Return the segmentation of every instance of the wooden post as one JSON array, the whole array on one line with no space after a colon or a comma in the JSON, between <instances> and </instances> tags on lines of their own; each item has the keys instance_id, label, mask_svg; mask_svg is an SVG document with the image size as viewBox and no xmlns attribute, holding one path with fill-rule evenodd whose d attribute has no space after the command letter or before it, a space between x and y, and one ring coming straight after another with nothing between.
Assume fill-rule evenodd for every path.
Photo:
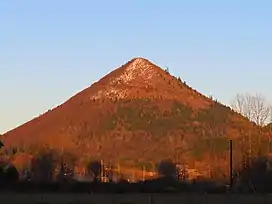
<instances>
[{"instance_id":1,"label":"wooden post","mask_svg":"<svg viewBox=\"0 0 272 204\"><path fill-rule=\"evenodd\" d=\"M229 142L229 176L230 182L229 180L230 184L230 188L232 189L233 185L233 143L231 139Z\"/></svg>"},{"instance_id":2,"label":"wooden post","mask_svg":"<svg viewBox=\"0 0 272 204\"><path fill-rule=\"evenodd\" d=\"M142 180L145 181L145 166L143 166L142 173Z\"/></svg>"},{"instance_id":3,"label":"wooden post","mask_svg":"<svg viewBox=\"0 0 272 204\"><path fill-rule=\"evenodd\" d=\"M120 179L120 165L119 162L117 167L118 169L117 168L118 175L118 182Z\"/></svg>"},{"instance_id":4,"label":"wooden post","mask_svg":"<svg viewBox=\"0 0 272 204\"><path fill-rule=\"evenodd\" d=\"M100 176L100 181L103 182L104 182L103 177L104 174L103 169L104 163L103 165L103 160L101 160L100 163L100 169L101 167Z\"/></svg>"},{"instance_id":5,"label":"wooden post","mask_svg":"<svg viewBox=\"0 0 272 204\"><path fill-rule=\"evenodd\" d=\"M132 182L135 182L135 169L133 167L132 178Z\"/></svg>"}]
</instances>

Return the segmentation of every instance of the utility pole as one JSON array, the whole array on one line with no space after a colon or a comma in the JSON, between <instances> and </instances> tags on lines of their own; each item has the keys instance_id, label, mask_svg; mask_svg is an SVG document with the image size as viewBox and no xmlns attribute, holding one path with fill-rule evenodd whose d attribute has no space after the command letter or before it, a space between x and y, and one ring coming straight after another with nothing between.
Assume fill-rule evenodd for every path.
<instances>
[{"instance_id":1,"label":"utility pole","mask_svg":"<svg viewBox=\"0 0 272 204\"><path fill-rule=\"evenodd\" d=\"M132 178L132 182L135 182L135 171L133 167Z\"/></svg>"},{"instance_id":2,"label":"utility pole","mask_svg":"<svg viewBox=\"0 0 272 204\"><path fill-rule=\"evenodd\" d=\"M229 176L230 182L229 180L230 184L230 188L232 189L233 185L233 142L231 139L229 142Z\"/></svg>"},{"instance_id":3,"label":"utility pole","mask_svg":"<svg viewBox=\"0 0 272 204\"><path fill-rule=\"evenodd\" d=\"M145 174L146 170L145 172L146 168L145 170L145 165L143 165L142 174L142 180L145 181Z\"/></svg>"},{"instance_id":4,"label":"utility pole","mask_svg":"<svg viewBox=\"0 0 272 204\"><path fill-rule=\"evenodd\" d=\"M268 136L268 147L269 153L271 151L271 147L270 142L271 144L271 132L272 134L271 127L272 125L270 124L269 123L269 128L270 130Z\"/></svg>"},{"instance_id":5,"label":"utility pole","mask_svg":"<svg viewBox=\"0 0 272 204\"><path fill-rule=\"evenodd\" d=\"M59 174L61 182L63 182L65 178L65 170L64 166L63 153L64 152L62 147L61 152L61 166Z\"/></svg>"},{"instance_id":6,"label":"utility pole","mask_svg":"<svg viewBox=\"0 0 272 204\"><path fill-rule=\"evenodd\" d=\"M103 165L103 160L101 160L100 163L100 181L103 182L104 182L103 177L104 179L103 175L104 175L103 169L104 163Z\"/></svg>"},{"instance_id":7,"label":"utility pole","mask_svg":"<svg viewBox=\"0 0 272 204\"><path fill-rule=\"evenodd\" d=\"M117 168L118 176L118 180L120 180L120 166L119 162Z\"/></svg>"}]
</instances>

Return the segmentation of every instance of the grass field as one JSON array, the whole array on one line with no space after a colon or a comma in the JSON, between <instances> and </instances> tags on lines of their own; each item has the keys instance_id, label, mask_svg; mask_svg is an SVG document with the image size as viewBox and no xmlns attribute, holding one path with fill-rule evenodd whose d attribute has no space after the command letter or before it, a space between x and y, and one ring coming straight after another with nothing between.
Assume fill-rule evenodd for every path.
<instances>
[{"instance_id":1,"label":"grass field","mask_svg":"<svg viewBox=\"0 0 272 204\"><path fill-rule=\"evenodd\" d=\"M208 195L186 194L178 195L154 194L135 194L113 195L109 195L103 194L97 195L79 194L77 195L61 194L2 194L0 196L0 203L7 204L73 204L237 204L267 204L272 203L272 195Z\"/></svg>"}]
</instances>

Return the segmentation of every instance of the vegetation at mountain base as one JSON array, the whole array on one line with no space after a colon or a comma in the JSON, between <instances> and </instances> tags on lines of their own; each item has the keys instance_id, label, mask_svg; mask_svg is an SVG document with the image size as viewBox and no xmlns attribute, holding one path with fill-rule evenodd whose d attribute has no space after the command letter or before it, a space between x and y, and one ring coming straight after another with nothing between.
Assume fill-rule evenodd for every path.
<instances>
[{"instance_id":1,"label":"vegetation at mountain base","mask_svg":"<svg viewBox=\"0 0 272 204\"><path fill-rule=\"evenodd\" d=\"M234 175L232 185L228 187L229 181L227 177L221 181L216 178L199 178L188 181L188 173L185 169L178 167L175 163L170 160L164 160L156 164L158 176L155 178L134 182L129 178L117 172L112 171L100 161L90 160L88 167L87 175L91 176L91 180L81 181L74 177L73 170L67 177L67 172L63 171L56 172L53 167L54 165L59 166L64 166L67 164L62 160L57 163L55 151L48 149L43 151L32 159L31 166L31 173L24 171L20 172L14 166L7 162L0 163L0 191L11 192L37 192L41 193L44 192L59 193L63 192L70 193L81 193L85 192L100 193L177 193L181 192L208 193L267 193L272 191L271 181L272 177L271 167L272 163L268 157L258 157L251 159L247 156L243 161L243 165L234 171Z\"/></svg>"}]
</instances>

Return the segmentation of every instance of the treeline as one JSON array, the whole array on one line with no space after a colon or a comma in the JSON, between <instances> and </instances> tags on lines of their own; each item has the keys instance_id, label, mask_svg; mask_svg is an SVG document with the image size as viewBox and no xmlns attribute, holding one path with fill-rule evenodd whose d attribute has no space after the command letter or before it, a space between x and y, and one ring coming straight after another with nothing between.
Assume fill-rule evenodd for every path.
<instances>
[{"instance_id":1,"label":"treeline","mask_svg":"<svg viewBox=\"0 0 272 204\"><path fill-rule=\"evenodd\" d=\"M17 192L46 192L57 193L61 192L80 193L86 192L91 193L138 193L173 192L187 192L210 193L224 193L228 192L243 193L251 193L272 192L272 161L267 157L254 157L256 158L245 157L240 168L234 170L232 179L226 179L223 183L217 180L205 179L200 179L188 180L188 172L183 168L178 168L176 164L169 160L161 161L157 166L157 171L158 177L151 180L142 181L131 183L130 180L119 174L115 179L113 170L99 161L93 160L89 162L86 169L86 173L90 179L86 180L79 180L76 176L74 170L76 158L71 154L67 153L58 154L52 150L45 150L32 159L29 167L19 171L12 165L7 162L0 163L0 183L1 190ZM234 182L229 186L231 180Z\"/></svg>"},{"instance_id":2,"label":"treeline","mask_svg":"<svg viewBox=\"0 0 272 204\"><path fill-rule=\"evenodd\" d=\"M120 172L120 166L116 166L112 164L105 163L101 160L90 159L86 166L81 168L81 173L75 168L78 167L78 159L73 153L67 152L62 152L60 153L52 149L45 148L34 155L29 164L18 170L8 161L12 161L12 158L8 158L5 162L3 158L0 164L0 170L1 175L9 180L24 182L46 183L51 182L66 182L73 181L73 182L78 180L83 181L115 182L126 181L131 182L132 180L131 176L128 176ZM170 175L170 173L174 177L185 179L188 177L187 172L183 169L178 168L176 165L169 160L165 160L156 165L157 174L162 175ZM8 176L12 170L12 176ZM144 179L149 176L144 176L143 180ZM144 175L146 170L143 170ZM81 175L84 178L80 178Z\"/></svg>"},{"instance_id":3,"label":"treeline","mask_svg":"<svg viewBox=\"0 0 272 204\"><path fill-rule=\"evenodd\" d=\"M2 165L0 170L1 176L0 182L2 190L13 192L27 192L38 193L42 192L59 193L63 192L70 193L141 193L184 192L225 192L224 186L220 186L210 181L206 180L189 182L187 179L187 173L185 169L179 169L176 164L169 160L164 160L157 165L157 172L159 177L155 179L136 182L132 183L125 177L119 176L117 180L113 178L113 172L101 165L101 161L90 161L87 167L87 174L91 176L92 180L82 181L77 180L73 175L73 171L64 163L61 164L60 168L54 169L53 158L52 154L47 152L37 158L33 158L31 164L33 165L27 170L23 171L21 176L15 167L9 164Z\"/></svg>"}]
</instances>

